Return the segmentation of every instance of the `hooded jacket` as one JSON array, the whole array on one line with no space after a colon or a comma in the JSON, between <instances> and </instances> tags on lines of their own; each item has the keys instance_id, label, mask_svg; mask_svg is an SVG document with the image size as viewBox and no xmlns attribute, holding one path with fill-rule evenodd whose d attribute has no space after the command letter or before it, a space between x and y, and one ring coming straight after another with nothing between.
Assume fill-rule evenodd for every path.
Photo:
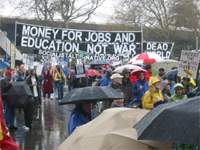
<instances>
[{"instance_id":1,"label":"hooded jacket","mask_svg":"<svg viewBox=\"0 0 200 150\"><path fill-rule=\"evenodd\" d=\"M162 96L162 91L160 90L157 91L155 88L155 84L158 82L160 82L160 79L156 77L151 77L149 83L149 87L150 87L148 91L146 92L142 98L142 108L147 109L153 109L155 104L160 101L164 101L163 94Z\"/></svg>"},{"instance_id":2,"label":"hooded jacket","mask_svg":"<svg viewBox=\"0 0 200 150\"><path fill-rule=\"evenodd\" d=\"M145 93L149 88L148 83L146 80L137 80L134 86L133 85L133 90L132 88L135 97L135 101L137 102L141 102L141 99ZM141 86L144 88L140 89L140 87Z\"/></svg>"},{"instance_id":3,"label":"hooded jacket","mask_svg":"<svg viewBox=\"0 0 200 150\"><path fill-rule=\"evenodd\" d=\"M111 82L110 78L106 75L99 81L98 85L99 83L99 86L108 86Z\"/></svg>"},{"instance_id":4,"label":"hooded jacket","mask_svg":"<svg viewBox=\"0 0 200 150\"><path fill-rule=\"evenodd\" d=\"M75 108L72 112L69 119L68 126L68 133L69 135L72 134L73 131L79 126L83 125L87 123L91 120L89 116L85 115L79 106Z\"/></svg>"},{"instance_id":5,"label":"hooded jacket","mask_svg":"<svg viewBox=\"0 0 200 150\"><path fill-rule=\"evenodd\" d=\"M182 100L187 99L187 95L183 94L184 95L178 95L174 94L171 99L172 99L172 101ZM177 87L183 88L184 90L184 86L180 83L177 83L174 87L175 91Z\"/></svg>"}]
</instances>

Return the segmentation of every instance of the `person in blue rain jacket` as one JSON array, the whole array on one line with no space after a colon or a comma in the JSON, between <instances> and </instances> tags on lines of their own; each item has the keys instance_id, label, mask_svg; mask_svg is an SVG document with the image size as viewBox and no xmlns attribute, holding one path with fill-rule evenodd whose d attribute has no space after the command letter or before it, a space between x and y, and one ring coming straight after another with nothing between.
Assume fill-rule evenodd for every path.
<instances>
[{"instance_id":1,"label":"person in blue rain jacket","mask_svg":"<svg viewBox=\"0 0 200 150\"><path fill-rule=\"evenodd\" d=\"M107 71L103 77L102 76L102 80L101 78L97 84L99 86L109 86L111 83L111 78L110 80L111 72L109 71Z\"/></svg>"},{"instance_id":2,"label":"person in blue rain jacket","mask_svg":"<svg viewBox=\"0 0 200 150\"><path fill-rule=\"evenodd\" d=\"M86 103L76 104L76 106L72 112L69 119L68 126L68 135L72 134L72 133L76 128L77 127L87 123L91 120L91 103L88 103L84 102Z\"/></svg>"},{"instance_id":3,"label":"person in blue rain jacket","mask_svg":"<svg viewBox=\"0 0 200 150\"><path fill-rule=\"evenodd\" d=\"M138 72L138 79L135 84L132 89L134 94L134 102L132 102L138 106L141 106L141 99L145 93L149 88L147 80L146 81L144 72Z\"/></svg>"}]
</instances>

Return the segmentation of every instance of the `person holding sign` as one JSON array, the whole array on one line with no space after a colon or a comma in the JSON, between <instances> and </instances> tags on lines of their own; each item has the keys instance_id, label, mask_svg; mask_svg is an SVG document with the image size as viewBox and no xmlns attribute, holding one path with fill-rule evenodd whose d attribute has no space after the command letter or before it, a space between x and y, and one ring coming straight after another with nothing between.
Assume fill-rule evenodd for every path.
<instances>
[{"instance_id":1,"label":"person holding sign","mask_svg":"<svg viewBox=\"0 0 200 150\"><path fill-rule=\"evenodd\" d=\"M55 76L55 81L57 86L58 94L58 100L61 100L63 98L64 90L64 83L65 79L64 75L59 66L57 66Z\"/></svg>"}]
</instances>

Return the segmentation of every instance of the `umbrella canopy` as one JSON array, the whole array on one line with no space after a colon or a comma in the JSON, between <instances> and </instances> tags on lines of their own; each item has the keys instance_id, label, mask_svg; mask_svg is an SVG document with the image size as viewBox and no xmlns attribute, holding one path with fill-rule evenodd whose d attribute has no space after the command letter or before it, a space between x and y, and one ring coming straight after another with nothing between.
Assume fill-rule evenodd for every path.
<instances>
[{"instance_id":1,"label":"umbrella canopy","mask_svg":"<svg viewBox=\"0 0 200 150\"><path fill-rule=\"evenodd\" d=\"M84 101L91 102L102 101L106 101L118 99L124 99L124 96L120 89L114 89L110 87L92 86L91 87L87 87L74 89L67 94L59 103L61 105L66 104L70 104L84 102Z\"/></svg>"},{"instance_id":2,"label":"umbrella canopy","mask_svg":"<svg viewBox=\"0 0 200 150\"><path fill-rule=\"evenodd\" d=\"M0 69L4 69L9 67L10 65L8 62L4 61L0 61Z\"/></svg>"},{"instance_id":3,"label":"umbrella canopy","mask_svg":"<svg viewBox=\"0 0 200 150\"><path fill-rule=\"evenodd\" d=\"M126 65L120 66L116 68L113 72L118 73L122 73L124 69L127 69L131 71L137 69L142 69L142 68L136 65L128 64Z\"/></svg>"},{"instance_id":4,"label":"umbrella canopy","mask_svg":"<svg viewBox=\"0 0 200 150\"><path fill-rule=\"evenodd\" d=\"M139 71L140 72L144 72L146 80L147 78L148 80L148 74L146 70L141 68L140 69L136 69L132 71L130 77L129 78L132 84L135 84L136 80L137 82L138 76Z\"/></svg>"},{"instance_id":5,"label":"umbrella canopy","mask_svg":"<svg viewBox=\"0 0 200 150\"><path fill-rule=\"evenodd\" d=\"M148 112L149 111L140 109L120 108L111 108L113 109L108 109L106 110L99 116L92 121L84 125L79 127L59 146L57 150L69 150L67 149L74 150L141 150L148 150L149 145L157 148L161 148L165 147L167 150L169 145L162 145L162 144L158 142L146 141L139 141L135 139L137 139L137 135L135 131L132 127L132 125L133 125L139 121L142 117L148 113Z\"/></svg>"},{"instance_id":6,"label":"umbrella canopy","mask_svg":"<svg viewBox=\"0 0 200 150\"><path fill-rule=\"evenodd\" d=\"M156 71L156 73L159 69L160 68L164 68L165 70L165 72L169 72L173 67L177 67L178 69L179 63L178 61L169 59L170 60L165 60L157 62L152 64L152 70Z\"/></svg>"},{"instance_id":7,"label":"umbrella canopy","mask_svg":"<svg viewBox=\"0 0 200 150\"><path fill-rule=\"evenodd\" d=\"M139 54L132 58L129 62L129 64L149 64L161 61L163 60L159 55L153 52L147 52Z\"/></svg>"},{"instance_id":8,"label":"umbrella canopy","mask_svg":"<svg viewBox=\"0 0 200 150\"><path fill-rule=\"evenodd\" d=\"M22 81L20 82L14 82L13 81L12 86L8 91L6 95L11 96L15 96L16 99L18 96L26 96L24 97L32 96L32 92L30 88L26 82Z\"/></svg>"},{"instance_id":9,"label":"umbrella canopy","mask_svg":"<svg viewBox=\"0 0 200 150\"><path fill-rule=\"evenodd\" d=\"M98 77L102 76L102 74L100 74L97 70L93 69L90 69L86 70L86 76L89 77L93 77L97 76Z\"/></svg>"},{"instance_id":10,"label":"umbrella canopy","mask_svg":"<svg viewBox=\"0 0 200 150\"><path fill-rule=\"evenodd\" d=\"M166 104L160 106L156 108L148 114L139 122L134 126L136 129L140 140L152 140L167 141L184 144L191 144L198 145L200 142L200 108L199 110L200 102L200 97L195 97L195 98L184 100L178 102Z\"/></svg>"},{"instance_id":11,"label":"umbrella canopy","mask_svg":"<svg viewBox=\"0 0 200 150\"><path fill-rule=\"evenodd\" d=\"M170 71L165 74L164 79L173 80L171 81L176 81L176 80L178 73L178 69L175 69Z\"/></svg>"},{"instance_id":12,"label":"umbrella canopy","mask_svg":"<svg viewBox=\"0 0 200 150\"><path fill-rule=\"evenodd\" d=\"M119 61L115 61L117 62L113 62L112 61L111 66L116 67L121 66L123 64Z\"/></svg>"},{"instance_id":13,"label":"umbrella canopy","mask_svg":"<svg viewBox=\"0 0 200 150\"><path fill-rule=\"evenodd\" d=\"M33 97L32 92L30 88L26 82L22 81L23 82L14 82L12 83L12 87L9 89L7 93L5 93L5 96L7 96L9 100L9 102L8 102L10 106L16 107L20 107L25 105L26 101L30 99L27 98Z\"/></svg>"},{"instance_id":14,"label":"umbrella canopy","mask_svg":"<svg viewBox=\"0 0 200 150\"><path fill-rule=\"evenodd\" d=\"M132 74L139 73L137 72L142 72L146 73L147 71L145 69L139 68L134 70L130 73Z\"/></svg>"}]
</instances>

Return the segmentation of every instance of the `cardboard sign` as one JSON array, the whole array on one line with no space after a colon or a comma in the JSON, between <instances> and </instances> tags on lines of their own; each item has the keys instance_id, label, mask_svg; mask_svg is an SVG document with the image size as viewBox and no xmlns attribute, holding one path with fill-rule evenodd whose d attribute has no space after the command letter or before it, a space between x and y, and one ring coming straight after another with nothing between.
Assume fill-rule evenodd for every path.
<instances>
[{"instance_id":1,"label":"cardboard sign","mask_svg":"<svg viewBox=\"0 0 200 150\"><path fill-rule=\"evenodd\" d=\"M82 64L78 64L80 65L75 65L75 70L76 78L79 78L87 76L85 74L85 66Z\"/></svg>"},{"instance_id":2,"label":"cardboard sign","mask_svg":"<svg viewBox=\"0 0 200 150\"><path fill-rule=\"evenodd\" d=\"M173 42L154 42L150 41L148 42L144 42L143 45L144 52L156 52L159 56L160 54L161 58L165 59L169 59L171 55L171 52L173 48L174 44Z\"/></svg>"},{"instance_id":3,"label":"cardboard sign","mask_svg":"<svg viewBox=\"0 0 200 150\"><path fill-rule=\"evenodd\" d=\"M63 57L67 54L71 55L71 53L79 55L79 51L85 51L88 55L85 56L84 59L97 60L108 60L117 61L121 59L127 59L131 58L137 54L141 53L142 34L141 31L107 31L85 30L81 30L61 28L56 28L45 26L41 26L30 24L16 23L16 46L19 48L29 49L33 49L37 50L39 55L40 55L45 59L51 57L59 57L59 58Z\"/></svg>"},{"instance_id":4,"label":"cardboard sign","mask_svg":"<svg viewBox=\"0 0 200 150\"><path fill-rule=\"evenodd\" d=\"M199 52L191 51L187 51L183 50L181 53L181 56L179 64L178 72L178 76L184 77L188 77L192 76L193 79L196 79L198 68L199 63L200 59L200 54Z\"/></svg>"}]
</instances>

